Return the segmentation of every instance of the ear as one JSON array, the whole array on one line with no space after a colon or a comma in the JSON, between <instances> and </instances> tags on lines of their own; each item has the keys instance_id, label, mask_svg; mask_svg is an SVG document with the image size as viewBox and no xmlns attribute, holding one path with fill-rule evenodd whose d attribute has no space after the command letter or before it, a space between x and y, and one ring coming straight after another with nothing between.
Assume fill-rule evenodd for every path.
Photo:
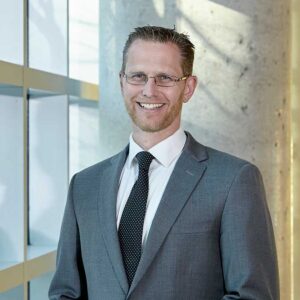
<instances>
[{"instance_id":1,"label":"ear","mask_svg":"<svg viewBox=\"0 0 300 300\"><path fill-rule=\"evenodd\" d=\"M198 80L196 76L191 75L186 79L186 83L184 91L184 97L183 101L184 103L188 102L194 93L195 89L196 89L197 83Z\"/></svg>"},{"instance_id":2,"label":"ear","mask_svg":"<svg viewBox=\"0 0 300 300\"><path fill-rule=\"evenodd\" d=\"M123 74L121 70L119 73L119 79L121 90L123 89L123 84L122 80L123 78Z\"/></svg>"}]
</instances>

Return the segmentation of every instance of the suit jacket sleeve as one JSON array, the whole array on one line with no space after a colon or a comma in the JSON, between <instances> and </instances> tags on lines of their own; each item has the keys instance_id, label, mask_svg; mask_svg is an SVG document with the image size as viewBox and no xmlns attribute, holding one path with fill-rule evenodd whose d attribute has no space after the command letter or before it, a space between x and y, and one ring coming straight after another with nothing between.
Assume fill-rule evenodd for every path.
<instances>
[{"instance_id":1,"label":"suit jacket sleeve","mask_svg":"<svg viewBox=\"0 0 300 300\"><path fill-rule=\"evenodd\" d=\"M261 176L259 170L251 164L247 164L242 167L232 183L226 201L223 212L221 224L221 249L226 294L221 300L237 299L252 300L279 300L278 276L276 250L271 220L265 197L265 193Z\"/></svg>"},{"instance_id":2,"label":"suit jacket sleeve","mask_svg":"<svg viewBox=\"0 0 300 300\"><path fill-rule=\"evenodd\" d=\"M57 253L56 270L49 289L49 299L52 300L75 299L87 299L86 292L86 283L84 271L81 258L80 244L80 240L73 200L73 187L75 179L75 175L71 181L68 194L68 197L64 214L61 230Z\"/></svg>"}]
</instances>

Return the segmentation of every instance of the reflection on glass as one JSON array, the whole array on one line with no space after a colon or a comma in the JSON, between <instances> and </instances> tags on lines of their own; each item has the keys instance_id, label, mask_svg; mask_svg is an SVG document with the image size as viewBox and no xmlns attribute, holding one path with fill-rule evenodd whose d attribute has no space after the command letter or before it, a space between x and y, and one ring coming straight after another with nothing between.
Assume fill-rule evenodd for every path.
<instances>
[{"instance_id":1,"label":"reflection on glass","mask_svg":"<svg viewBox=\"0 0 300 300\"><path fill-rule=\"evenodd\" d=\"M0 293L0 300L18 300L23 299L23 286L19 286L17 287L2 293Z\"/></svg>"},{"instance_id":2,"label":"reflection on glass","mask_svg":"<svg viewBox=\"0 0 300 300\"><path fill-rule=\"evenodd\" d=\"M67 194L68 176L68 138L67 127L68 105L66 96L41 95L37 93L31 94L29 102L29 202L29 244L33 246L43 246L56 245L58 238Z\"/></svg>"},{"instance_id":3,"label":"reflection on glass","mask_svg":"<svg viewBox=\"0 0 300 300\"><path fill-rule=\"evenodd\" d=\"M23 1L15 0L11 0L9 1L1 1L0 18L0 39L1 43L0 50L0 60L18 64L23 64Z\"/></svg>"},{"instance_id":4,"label":"reflection on glass","mask_svg":"<svg viewBox=\"0 0 300 300\"><path fill-rule=\"evenodd\" d=\"M67 75L67 0L46 0L42 1L38 0L29 0L29 66L33 68L58 74Z\"/></svg>"},{"instance_id":5,"label":"reflection on glass","mask_svg":"<svg viewBox=\"0 0 300 300\"><path fill-rule=\"evenodd\" d=\"M30 300L48 300L48 292L51 281L53 276L53 272L51 272L43 275L30 281L30 288L29 290Z\"/></svg>"},{"instance_id":6,"label":"reflection on glass","mask_svg":"<svg viewBox=\"0 0 300 300\"><path fill-rule=\"evenodd\" d=\"M0 175L0 269L4 266L6 262L15 262L23 260L23 127L22 90L18 88L0 85Z\"/></svg>"},{"instance_id":7,"label":"reflection on glass","mask_svg":"<svg viewBox=\"0 0 300 300\"><path fill-rule=\"evenodd\" d=\"M98 103L93 101L79 100L72 98L69 107L69 134L70 152L69 156L70 162L70 176L82 169L91 165L99 161L99 124Z\"/></svg>"},{"instance_id":8,"label":"reflection on glass","mask_svg":"<svg viewBox=\"0 0 300 300\"><path fill-rule=\"evenodd\" d=\"M88 6L86 0L78 0L76 1L69 1L69 16L70 20L69 31L69 67L70 77L80 80L94 83L98 83L98 17L99 15L98 10L99 0L89 0Z\"/></svg>"}]
</instances>

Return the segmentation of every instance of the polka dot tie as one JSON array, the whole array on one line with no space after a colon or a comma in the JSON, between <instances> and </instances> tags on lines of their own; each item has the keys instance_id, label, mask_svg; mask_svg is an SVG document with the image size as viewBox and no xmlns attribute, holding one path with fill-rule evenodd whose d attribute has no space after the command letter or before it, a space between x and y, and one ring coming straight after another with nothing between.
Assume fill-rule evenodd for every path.
<instances>
[{"instance_id":1,"label":"polka dot tie","mask_svg":"<svg viewBox=\"0 0 300 300\"><path fill-rule=\"evenodd\" d=\"M143 227L146 209L148 195L149 185L148 173L150 165L154 157L148 152L144 151L137 154L136 156L139 166L139 171L138 178L133 187L123 211L120 222L118 231L120 246L123 258L124 265L128 280L129 285L131 285L134 276L141 257Z\"/></svg>"}]
</instances>

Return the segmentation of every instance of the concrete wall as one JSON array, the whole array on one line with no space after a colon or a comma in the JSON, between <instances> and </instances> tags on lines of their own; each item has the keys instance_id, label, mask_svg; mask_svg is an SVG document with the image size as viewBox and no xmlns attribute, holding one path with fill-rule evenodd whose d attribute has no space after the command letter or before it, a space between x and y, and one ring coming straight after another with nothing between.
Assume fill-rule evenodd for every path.
<instances>
[{"instance_id":1,"label":"concrete wall","mask_svg":"<svg viewBox=\"0 0 300 300\"><path fill-rule=\"evenodd\" d=\"M289 91L290 15L289 3L283 0L247 1L222 0L210 1L174 0L162 1L131 1L101 0L100 5L100 123L101 157L104 158L122 149L127 142L130 131L130 123L126 114L119 89L118 73L120 69L122 48L128 34L135 27L149 24L171 27L175 25L178 31L189 33L196 46L195 73L200 80L196 93L191 101L185 105L183 115L183 127L188 130L202 143L234 154L257 164L263 173L269 205L275 229L280 269L282 299L289 300L291 279L290 272L291 261L290 232L290 99Z\"/></svg>"},{"instance_id":2,"label":"concrete wall","mask_svg":"<svg viewBox=\"0 0 300 300\"><path fill-rule=\"evenodd\" d=\"M300 224L300 118L299 120L300 112L300 0L292 0L292 9L291 7L292 15L292 76L291 80L292 86L291 92L292 106L292 159L292 206L291 204L293 215L292 238L292 243L293 247L292 251L293 265L293 292L295 296L294 300L297 299L296 295L300 295L300 287L299 283L300 277L300 230L299 232Z\"/></svg>"}]
</instances>

